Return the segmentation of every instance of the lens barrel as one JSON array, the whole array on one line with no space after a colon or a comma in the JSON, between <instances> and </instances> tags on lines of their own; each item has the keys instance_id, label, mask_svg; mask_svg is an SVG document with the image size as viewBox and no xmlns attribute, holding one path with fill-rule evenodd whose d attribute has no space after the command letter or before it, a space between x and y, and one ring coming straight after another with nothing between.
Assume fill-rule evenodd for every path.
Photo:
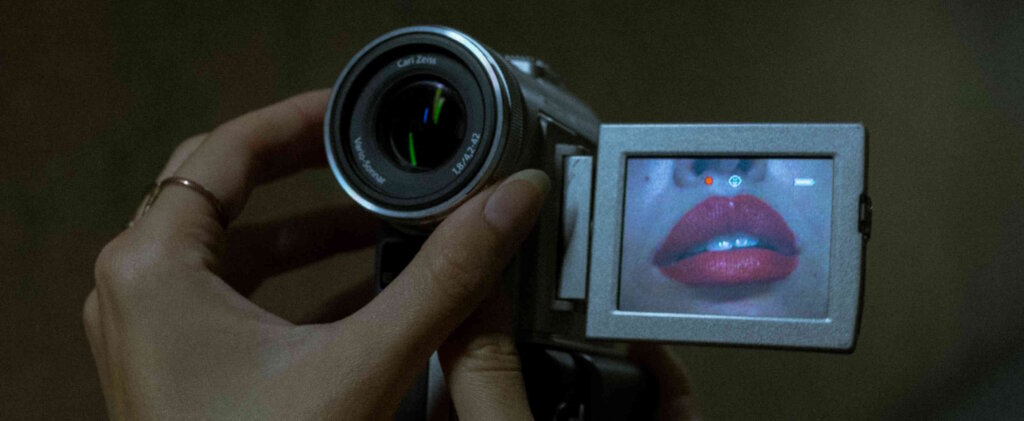
<instances>
[{"instance_id":1,"label":"lens barrel","mask_svg":"<svg viewBox=\"0 0 1024 421\"><path fill-rule=\"evenodd\" d=\"M504 60L465 34L445 27L423 26L399 29L373 41L352 59L337 81L330 99L325 122L325 141L329 163L340 184L355 201L374 213L407 224L427 224L443 218L468 197L511 170L510 157L517 156L522 143L523 115L522 95Z\"/></svg>"}]
</instances>

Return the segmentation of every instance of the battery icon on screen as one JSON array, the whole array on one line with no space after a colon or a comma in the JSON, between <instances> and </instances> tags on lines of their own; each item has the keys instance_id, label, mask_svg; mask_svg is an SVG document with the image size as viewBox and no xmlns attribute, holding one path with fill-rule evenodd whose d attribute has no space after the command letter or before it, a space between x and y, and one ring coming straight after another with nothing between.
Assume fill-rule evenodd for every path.
<instances>
[{"instance_id":1,"label":"battery icon on screen","mask_svg":"<svg viewBox=\"0 0 1024 421\"><path fill-rule=\"evenodd\" d=\"M794 178L794 186L803 187L810 186L814 186L816 181L812 178Z\"/></svg>"}]
</instances>

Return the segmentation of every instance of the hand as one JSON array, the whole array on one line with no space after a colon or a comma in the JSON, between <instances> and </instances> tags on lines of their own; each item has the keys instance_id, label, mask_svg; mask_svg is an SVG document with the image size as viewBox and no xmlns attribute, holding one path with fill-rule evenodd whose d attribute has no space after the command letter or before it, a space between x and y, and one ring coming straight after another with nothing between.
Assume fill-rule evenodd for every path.
<instances>
[{"instance_id":1,"label":"hand","mask_svg":"<svg viewBox=\"0 0 1024 421\"><path fill-rule=\"evenodd\" d=\"M373 419L390 418L406 390L439 346L456 410L463 419L513 419L530 417L512 336L500 329L480 328L483 318L463 323L489 294L535 221L549 184L542 172L526 170L476 195L457 209L433 233L413 261L387 289L349 317L330 324L295 325L257 307L236 291L251 291L260 277L308 262L313 245L332 241L340 249L360 248L370 240L367 217L356 213L353 221L340 231L294 230L288 242L272 241L252 249L252 268L241 276L223 277L226 235L213 205L199 193L174 184L165 188L146 213L104 248L96 261L96 285L84 305L84 321L112 419L176 418L189 419ZM199 183L220 200L229 218L238 215L252 186L325 162L321 132L328 91L304 94L238 118L205 135L183 142L159 177L179 176ZM450 342L440 345L461 325Z\"/></svg>"}]
</instances>

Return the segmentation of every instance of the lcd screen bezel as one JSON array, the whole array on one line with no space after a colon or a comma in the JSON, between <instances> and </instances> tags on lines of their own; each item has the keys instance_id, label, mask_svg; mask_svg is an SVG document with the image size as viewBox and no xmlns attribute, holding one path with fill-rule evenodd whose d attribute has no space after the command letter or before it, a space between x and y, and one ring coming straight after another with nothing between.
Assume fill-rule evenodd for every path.
<instances>
[{"instance_id":1,"label":"lcd screen bezel","mask_svg":"<svg viewBox=\"0 0 1024 421\"><path fill-rule=\"evenodd\" d=\"M601 125L597 162L586 331L589 338L625 340L646 340L674 342L850 350L855 344L862 286L862 237L858 229L858 215L861 195L864 191L865 153L865 131L861 124L689 124L635 125ZM686 314L618 310L618 303L627 159L632 158L690 158L731 156L778 158L824 158L833 160L833 183L828 285L828 307L825 318L816 319Z\"/></svg>"}]
</instances>

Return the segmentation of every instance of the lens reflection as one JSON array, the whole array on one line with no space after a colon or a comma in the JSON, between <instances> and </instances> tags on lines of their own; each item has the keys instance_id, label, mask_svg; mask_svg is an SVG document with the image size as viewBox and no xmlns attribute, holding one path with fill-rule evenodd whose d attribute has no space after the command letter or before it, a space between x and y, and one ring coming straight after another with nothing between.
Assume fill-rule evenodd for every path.
<instances>
[{"instance_id":1,"label":"lens reflection","mask_svg":"<svg viewBox=\"0 0 1024 421\"><path fill-rule=\"evenodd\" d=\"M457 92L444 82L430 79L419 79L400 85L386 95L379 110L378 125L379 140L388 143L382 149L390 151L393 159L405 169L415 171L428 171L443 165L450 160L458 149L464 138L466 127L464 103Z\"/></svg>"}]
</instances>

